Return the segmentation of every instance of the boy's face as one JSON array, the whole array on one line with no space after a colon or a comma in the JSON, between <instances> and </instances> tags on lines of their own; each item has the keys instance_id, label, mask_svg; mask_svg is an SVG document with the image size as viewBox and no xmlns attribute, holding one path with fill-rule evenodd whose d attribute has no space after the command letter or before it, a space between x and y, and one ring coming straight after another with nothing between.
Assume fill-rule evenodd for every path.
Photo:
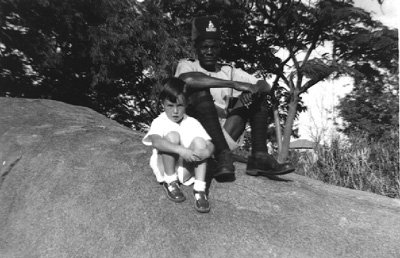
<instances>
[{"instance_id":1,"label":"boy's face","mask_svg":"<svg viewBox=\"0 0 400 258\"><path fill-rule=\"evenodd\" d=\"M183 95L179 95L175 103L170 101L171 100L165 99L163 102L163 107L166 114L168 118L172 121L177 123L181 122L184 116L186 108L186 104L185 99Z\"/></svg>"}]
</instances>

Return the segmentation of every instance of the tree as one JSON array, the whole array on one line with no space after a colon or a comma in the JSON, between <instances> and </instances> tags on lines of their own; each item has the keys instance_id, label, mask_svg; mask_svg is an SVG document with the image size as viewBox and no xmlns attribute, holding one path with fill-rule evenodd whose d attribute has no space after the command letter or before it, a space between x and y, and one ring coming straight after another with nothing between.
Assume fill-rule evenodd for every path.
<instances>
[{"instance_id":1,"label":"tree","mask_svg":"<svg viewBox=\"0 0 400 258\"><path fill-rule=\"evenodd\" d=\"M105 19L98 8L93 8L90 2L54 1L50 2L44 1L1 1L2 14L1 23L2 27L1 34L1 40L3 47L1 54L3 59L18 58L27 74L32 74L33 83L19 88L14 84L2 84L2 93L11 96L40 97L48 97L79 105L90 103L90 84L91 80L90 59L90 26L96 26ZM9 67L2 67L3 71L7 69L14 72L13 66ZM10 73L8 78L16 77L14 73Z\"/></svg>"},{"instance_id":2,"label":"tree","mask_svg":"<svg viewBox=\"0 0 400 258\"><path fill-rule=\"evenodd\" d=\"M372 140L377 140L391 137L391 133L396 130L398 135L399 115L399 101L398 96L399 92L398 63L398 35L395 31L387 30L378 30L367 37L358 37L348 41L348 44L357 46L354 52L347 52L348 59L353 59L358 70L366 75L362 78L355 79L354 87L352 91L340 101L339 108L340 114L344 119L346 123L343 132L349 135L356 133L362 133ZM365 51L369 49L373 49L373 51Z\"/></svg>"},{"instance_id":3,"label":"tree","mask_svg":"<svg viewBox=\"0 0 400 258\"><path fill-rule=\"evenodd\" d=\"M341 100L339 107L341 115L346 123L345 127L343 131L348 135L355 134L364 134L371 140L378 140L382 138L390 138L394 130L398 131L399 119L398 113L399 113L398 89L393 88L394 84L389 84L381 82L373 82L365 80L357 83L351 93Z\"/></svg>"},{"instance_id":4,"label":"tree","mask_svg":"<svg viewBox=\"0 0 400 258\"><path fill-rule=\"evenodd\" d=\"M298 112L304 110L300 96L309 89L325 79L337 77L346 74L353 76L361 76L362 72L357 70L358 66L354 59L358 54L362 55L356 44L348 45L347 40L357 41L360 37L369 38L379 30L387 30L381 23L373 21L368 13L361 9L354 7L352 1L323 0L319 1L297 1L291 0L277 1L231 0L233 1L212 1L206 6L202 5L197 1L190 1L193 7L184 13L180 7L171 11L172 15L183 19L204 13L218 14L227 33L223 35L225 43L223 55L226 62L234 61L239 66L251 73L255 73L263 77L272 79L276 98L279 102L279 109L282 120L283 134L283 143L279 155L279 160L285 160L288 155L288 150L294 122ZM318 49L323 50L330 45L330 49L321 54L316 54ZM390 48L395 41L385 42L385 48ZM362 50L372 53L376 52L371 45L369 49ZM362 59L366 61L373 56L366 56Z\"/></svg>"},{"instance_id":5,"label":"tree","mask_svg":"<svg viewBox=\"0 0 400 258\"><path fill-rule=\"evenodd\" d=\"M157 89L156 85L162 78L172 75L174 65L178 59L191 56L189 39L192 17L211 13L219 15L224 30L225 50L222 54L225 62L234 61L238 66L261 77L272 80L276 102L271 103L279 112L283 129L283 146L280 152L280 160L286 160L295 117L305 108L300 96L322 80L344 74L361 75L360 68L377 54L375 47L389 50L394 44L390 37L361 49L357 42L363 42L383 32L385 28L380 24L371 20L370 15L362 10L354 7L351 0L327 0L311 1L289 0L276 1L268 0L211 0L207 1L191 0L149 0L139 3L134 0L112 1L75 0L55 1L36 0L27 2L20 0L0 0L0 95L9 96L51 98L69 103L88 106L122 123L138 129L149 123L158 112L156 102L150 97ZM372 68L376 70L391 59L382 57ZM331 50L325 50L328 45Z\"/></svg>"},{"instance_id":6,"label":"tree","mask_svg":"<svg viewBox=\"0 0 400 258\"><path fill-rule=\"evenodd\" d=\"M167 75L176 59L185 55L183 45L175 27L153 1L147 1L141 4L134 0L112 1L101 0L97 1L88 0L84 1L41 1L1 0L0 5L0 58L0 95L14 97L49 98L77 105L88 106L124 124L138 128L143 124L148 124L155 115L153 104L149 97L152 93L152 85Z\"/></svg>"}]
</instances>

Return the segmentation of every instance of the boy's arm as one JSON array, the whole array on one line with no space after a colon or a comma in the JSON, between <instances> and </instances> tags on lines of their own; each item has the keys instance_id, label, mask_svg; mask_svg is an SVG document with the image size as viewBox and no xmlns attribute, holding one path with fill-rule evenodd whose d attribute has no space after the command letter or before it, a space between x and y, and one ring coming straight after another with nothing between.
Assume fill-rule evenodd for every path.
<instances>
[{"instance_id":1,"label":"boy's arm","mask_svg":"<svg viewBox=\"0 0 400 258\"><path fill-rule=\"evenodd\" d=\"M196 153L195 153L191 150L181 145L177 144L175 144L169 141L164 139L159 135L153 134L154 135L149 135L153 147L162 152L171 153L176 154L180 156L185 160L191 162L199 161L200 159Z\"/></svg>"}]
</instances>

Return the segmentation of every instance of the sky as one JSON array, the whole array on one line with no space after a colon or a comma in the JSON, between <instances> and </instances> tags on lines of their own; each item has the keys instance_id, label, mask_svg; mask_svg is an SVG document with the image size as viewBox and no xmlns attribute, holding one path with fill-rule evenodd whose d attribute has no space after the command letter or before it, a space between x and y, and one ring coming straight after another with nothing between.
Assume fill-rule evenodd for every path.
<instances>
[{"instance_id":1,"label":"sky","mask_svg":"<svg viewBox=\"0 0 400 258\"><path fill-rule=\"evenodd\" d=\"M400 16L399 0L385 0L381 7L377 2L377 0L355 0L354 2L356 7L359 7L371 12L373 15L374 19L379 20L384 24L392 28L400 28L400 23L399 14Z\"/></svg>"},{"instance_id":2,"label":"sky","mask_svg":"<svg viewBox=\"0 0 400 258\"><path fill-rule=\"evenodd\" d=\"M338 133L333 123L336 122L341 123L341 119L337 114L336 106L338 105L340 99L352 90L352 80L348 78L343 78L335 81L325 81L309 89L308 93L302 95L304 103L308 106L308 111L301 113L296 123L299 129L300 138L305 139L314 140L319 137L326 141L333 136L343 136ZM376 0L354 0L355 6L371 12L373 18L380 21L385 25L391 28L400 28L399 16L400 16L399 0L385 0L381 7Z\"/></svg>"}]
</instances>

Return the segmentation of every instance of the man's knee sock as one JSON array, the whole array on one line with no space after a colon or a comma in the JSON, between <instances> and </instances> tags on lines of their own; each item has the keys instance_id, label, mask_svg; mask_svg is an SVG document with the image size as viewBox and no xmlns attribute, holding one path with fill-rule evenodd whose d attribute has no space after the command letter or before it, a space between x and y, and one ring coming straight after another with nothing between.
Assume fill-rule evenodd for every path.
<instances>
[{"instance_id":1,"label":"man's knee sock","mask_svg":"<svg viewBox=\"0 0 400 258\"><path fill-rule=\"evenodd\" d=\"M230 149L225 139L219 120L217 112L215 108L214 102L211 95L208 91L200 91L195 93L190 96L189 103L188 114L194 117L199 120L202 125L210 136L215 146L215 152L217 156L221 151Z\"/></svg>"},{"instance_id":2,"label":"man's knee sock","mask_svg":"<svg viewBox=\"0 0 400 258\"><path fill-rule=\"evenodd\" d=\"M268 111L266 108L266 97L261 97L254 101L250 108L250 121L251 129L252 151L253 155L257 152L267 152L268 150L266 144L268 124Z\"/></svg>"}]
</instances>

